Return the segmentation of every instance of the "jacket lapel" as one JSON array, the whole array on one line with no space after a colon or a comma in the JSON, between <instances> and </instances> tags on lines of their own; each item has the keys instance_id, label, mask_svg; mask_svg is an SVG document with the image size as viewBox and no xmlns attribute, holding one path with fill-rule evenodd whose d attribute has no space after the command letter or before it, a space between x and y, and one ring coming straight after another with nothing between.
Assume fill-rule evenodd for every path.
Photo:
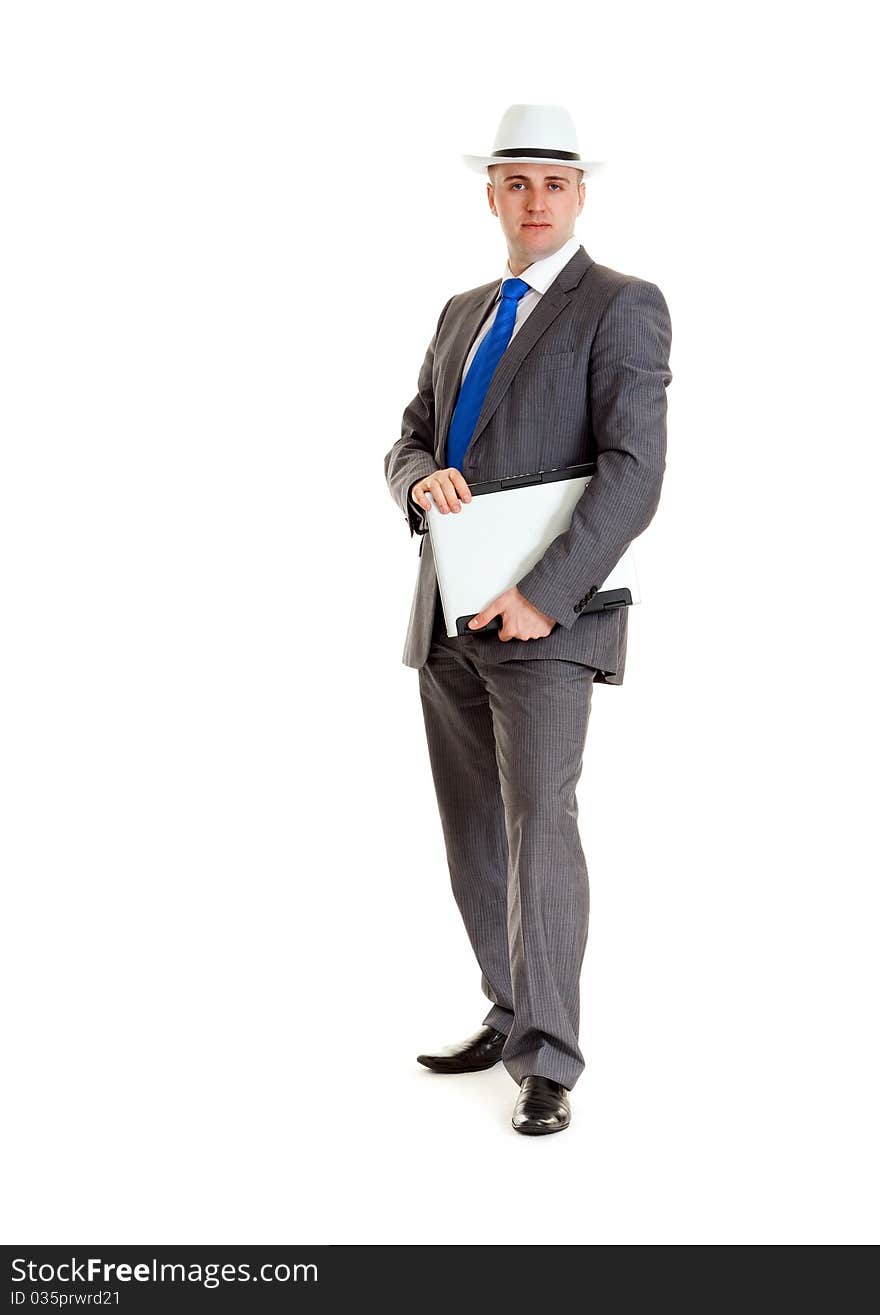
<instances>
[{"instance_id":1,"label":"jacket lapel","mask_svg":"<svg viewBox=\"0 0 880 1315\"><path fill-rule=\"evenodd\" d=\"M543 334L570 301L570 290L576 287L593 261L582 245L564 267L536 305L503 354L490 383L470 444L476 442L494 414L524 360ZM449 376L457 382L454 391L450 389L443 401L443 418L438 430L440 441L437 451L437 461L443 463L449 426L460 389L462 371L469 351L496 297L500 284L500 279L480 301L468 321L470 331L463 325L451 350L456 372Z\"/></svg>"},{"instance_id":2,"label":"jacket lapel","mask_svg":"<svg viewBox=\"0 0 880 1315\"><path fill-rule=\"evenodd\" d=\"M493 304L503 281L499 279L479 299L473 309L463 320L449 349L449 377L453 385L445 389L440 404L436 434L437 435L436 460L443 466L449 427L460 390L464 365L471 347Z\"/></svg>"}]
</instances>

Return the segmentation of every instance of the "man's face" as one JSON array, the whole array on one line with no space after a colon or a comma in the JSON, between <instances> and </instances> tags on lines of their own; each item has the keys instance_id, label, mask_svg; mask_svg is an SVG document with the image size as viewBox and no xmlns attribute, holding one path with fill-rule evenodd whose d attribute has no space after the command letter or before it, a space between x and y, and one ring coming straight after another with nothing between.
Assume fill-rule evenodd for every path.
<instances>
[{"instance_id":1,"label":"man's face","mask_svg":"<svg viewBox=\"0 0 880 1315\"><path fill-rule=\"evenodd\" d=\"M573 235L575 222L583 207L585 195L585 183L578 184L579 171L551 162L547 164L526 164L515 162L508 165L496 165L491 168L492 181L486 185L490 209L499 219L507 241L511 268L514 274L521 272L534 262L554 253Z\"/></svg>"}]
</instances>

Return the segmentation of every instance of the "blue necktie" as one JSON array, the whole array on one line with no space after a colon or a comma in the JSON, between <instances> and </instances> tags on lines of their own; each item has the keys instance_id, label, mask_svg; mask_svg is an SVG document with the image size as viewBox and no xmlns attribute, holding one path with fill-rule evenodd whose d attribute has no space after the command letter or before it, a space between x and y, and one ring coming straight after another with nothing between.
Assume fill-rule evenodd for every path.
<instances>
[{"instance_id":1,"label":"blue necktie","mask_svg":"<svg viewBox=\"0 0 880 1315\"><path fill-rule=\"evenodd\" d=\"M450 426L447 444L446 466L461 470L465 454L472 437L495 370L512 337L519 301L529 289L529 285L519 278L509 278L502 283L501 298L493 324L476 353L462 385Z\"/></svg>"}]
</instances>

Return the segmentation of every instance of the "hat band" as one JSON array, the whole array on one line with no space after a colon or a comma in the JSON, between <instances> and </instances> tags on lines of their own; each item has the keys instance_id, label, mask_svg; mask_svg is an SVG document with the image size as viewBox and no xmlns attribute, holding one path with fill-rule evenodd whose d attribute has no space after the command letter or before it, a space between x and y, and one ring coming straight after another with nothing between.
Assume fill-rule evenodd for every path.
<instances>
[{"instance_id":1,"label":"hat band","mask_svg":"<svg viewBox=\"0 0 880 1315\"><path fill-rule=\"evenodd\" d=\"M544 149L520 148L509 148L492 151L494 156L499 157L517 158L527 156L537 157L542 159L575 160L579 158L577 152Z\"/></svg>"}]
</instances>

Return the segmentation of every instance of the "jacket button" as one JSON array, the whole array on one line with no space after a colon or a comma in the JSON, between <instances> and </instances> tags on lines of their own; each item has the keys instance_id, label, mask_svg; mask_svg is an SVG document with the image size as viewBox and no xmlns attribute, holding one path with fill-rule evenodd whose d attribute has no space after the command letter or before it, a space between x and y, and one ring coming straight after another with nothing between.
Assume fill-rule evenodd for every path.
<instances>
[{"instance_id":1,"label":"jacket button","mask_svg":"<svg viewBox=\"0 0 880 1315\"><path fill-rule=\"evenodd\" d=\"M580 603L578 603L573 606L573 610L575 613L579 613L582 609Z\"/></svg>"}]
</instances>

